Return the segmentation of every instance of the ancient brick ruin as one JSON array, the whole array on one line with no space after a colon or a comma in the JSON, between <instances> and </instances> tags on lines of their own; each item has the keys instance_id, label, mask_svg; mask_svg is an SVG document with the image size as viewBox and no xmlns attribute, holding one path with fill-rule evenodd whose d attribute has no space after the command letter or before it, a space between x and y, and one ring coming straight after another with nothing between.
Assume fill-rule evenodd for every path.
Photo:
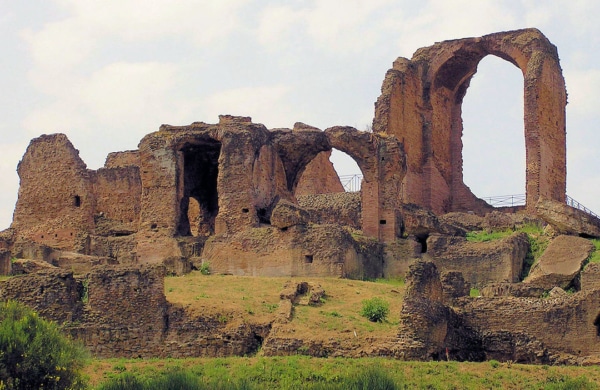
<instances>
[{"instance_id":1,"label":"ancient brick ruin","mask_svg":"<svg viewBox=\"0 0 600 390\"><path fill-rule=\"evenodd\" d=\"M338 125L323 131L299 122L291 129L268 129L246 117L221 115L217 124L197 122L187 126L162 125L158 131L144 136L136 150L109 154L102 169L89 170L65 134L43 135L31 141L17 169L21 180L12 226L0 234L0 274L29 274L0 284L0 298L21 300L66 326L99 356L218 356L252 354L260 344L267 355L294 353L303 345L312 355L379 356L425 359L439 357L446 347L455 359L481 360L487 358L533 362L577 362L600 354L594 343L599 335L597 306L600 271L585 261L594 249L584 237L600 237L600 219L566 205L565 88L556 48L536 28L442 42L417 50L412 59L398 58L386 75L375 108L372 133ZM213 273L260 276L331 276L363 279L409 275L409 284L398 339L374 342L370 348L319 344L270 335L271 324L221 324L214 318L195 317L165 300L163 274L183 274L208 264ZM499 56L520 68L524 76L526 169L526 207L496 209L474 195L463 182L461 104L479 62L487 55ZM531 247L526 234L518 233L494 242L469 242L465 237L469 231L516 228L533 224L545 227L552 242L547 249L558 257L547 256L526 276L526 256ZM328 158L335 147L355 159L364 177L360 192L345 192ZM577 289L577 294L545 300L540 296L565 289ZM467 299L470 287L480 288L485 298ZM123 305L113 305L114 296L121 297Z\"/></svg>"},{"instance_id":2,"label":"ancient brick ruin","mask_svg":"<svg viewBox=\"0 0 600 390\"><path fill-rule=\"evenodd\" d=\"M407 158L407 173L403 181L402 202L416 204L440 213L455 211L470 211L481 212L490 208L475 197L464 183L462 173L462 102L479 62L487 55L497 56L515 65L522 71L524 79L524 121L526 157L526 189L527 207L532 210L541 196L564 204L566 187L566 124L565 112L567 94L556 48L539 30L529 29L487 35L479 38L471 38L442 42L416 51L412 59L398 58L384 79L381 97L377 100L373 131L395 135L404 145Z\"/></svg>"}]
</instances>

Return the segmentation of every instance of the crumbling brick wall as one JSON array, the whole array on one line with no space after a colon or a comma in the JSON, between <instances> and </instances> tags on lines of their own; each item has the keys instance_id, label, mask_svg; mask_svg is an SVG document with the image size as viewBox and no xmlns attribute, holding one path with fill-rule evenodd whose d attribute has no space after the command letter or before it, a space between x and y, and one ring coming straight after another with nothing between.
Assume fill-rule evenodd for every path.
<instances>
[{"instance_id":1,"label":"crumbling brick wall","mask_svg":"<svg viewBox=\"0 0 600 390\"><path fill-rule=\"evenodd\" d=\"M554 359L574 363L571 359L593 355L600 353L600 335L598 321L600 313L600 290L594 290L556 298L517 298L513 297L464 299L457 311L464 321L465 325L484 333L510 332L515 335L519 334L526 335L529 339L538 341L546 349L549 356ZM512 360L519 360L518 357L507 357ZM490 353L488 358L495 358ZM538 353L544 353L542 348Z\"/></svg>"},{"instance_id":2,"label":"crumbling brick wall","mask_svg":"<svg viewBox=\"0 0 600 390\"><path fill-rule=\"evenodd\" d=\"M402 196L404 202L417 204L439 213L454 211L471 211L484 214L490 207L474 196L463 181L461 104L478 64L486 55L495 55L518 66L524 75L526 170L527 207L531 212L540 196L564 203L566 187L566 137L565 122L566 91L556 47L536 28L491 34L478 38L469 38L442 42L417 50L411 60L399 57L388 72L382 86L382 93L377 102L373 127L375 132L393 134L404 144L407 160L407 173L403 183Z\"/></svg>"},{"instance_id":3,"label":"crumbling brick wall","mask_svg":"<svg viewBox=\"0 0 600 390\"><path fill-rule=\"evenodd\" d=\"M358 230L361 230L361 194L357 192L340 192L338 193L297 196L299 206L305 209L309 212L311 222L319 224L338 224L352 227Z\"/></svg>"},{"instance_id":4,"label":"crumbling brick wall","mask_svg":"<svg viewBox=\"0 0 600 390\"><path fill-rule=\"evenodd\" d=\"M14 214L12 226L19 234L19 239L31 241L64 250L83 249L85 245L81 233L91 231L93 224L94 201L91 176L85 165L79 156L78 152L63 133L62 134L44 135L32 140L17 169L20 179L19 195Z\"/></svg>"},{"instance_id":5,"label":"crumbling brick wall","mask_svg":"<svg viewBox=\"0 0 600 390\"><path fill-rule=\"evenodd\" d=\"M114 227L117 231L109 232L114 235L123 234L126 232L135 232L139 223L141 188L141 182L139 172L139 168L135 166L129 166L118 168L102 168L96 171L93 177L93 189L95 201L94 213L96 217L101 216L106 220L109 220L118 225Z\"/></svg>"},{"instance_id":6,"label":"crumbling brick wall","mask_svg":"<svg viewBox=\"0 0 600 390\"><path fill-rule=\"evenodd\" d=\"M83 311L83 286L74 279L72 272L64 270L51 269L37 272L29 275L11 278L0 284L0 301L15 300L23 303L37 311L44 317L61 323L81 320Z\"/></svg>"},{"instance_id":7,"label":"crumbling brick wall","mask_svg":"<svg viewBox=\"0 0 600 390\"><path fill-rule=\"evenodd\" d=\"M331 150L319 153L306 167L300 179L295 191L295 196L323 194L336 193L343 193L345 190L330 160Z\"/></svg>"}]
</instances>

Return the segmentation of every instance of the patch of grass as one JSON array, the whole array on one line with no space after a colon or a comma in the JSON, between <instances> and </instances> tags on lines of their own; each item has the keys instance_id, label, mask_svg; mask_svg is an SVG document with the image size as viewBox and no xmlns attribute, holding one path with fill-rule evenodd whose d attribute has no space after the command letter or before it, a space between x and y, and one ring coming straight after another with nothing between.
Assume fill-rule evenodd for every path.
<instances>
[{"instance_id":1,"label":"patch of grass","mask_svg":"<svg viewBox=\"0 0 600 390\"><path fill-rule=\"evenodd\" d=\"M403 287L405 284L405 279L402 277L399 277L395 278L378 278L374 280L373 281L377 283L381 283L386 284L393 286Z\"/></svg>"},{"instance_id":2,"label":"patch of grass","mask_svg":"<svg viewBox=\"0 0 600 390\"><path fill-rule=\"evenodd\" d=\"M512 230L503 230L501 231L478 231L468 232L466 236L467 241L472 242L486 242L500 239L509 236L515 232Z\"/></svg>"},{"instance_id":3,"label":"patch of grass","mask_svg":"<svg viewBox=\"0 0 600 390\"><path fill-rule=\"evenodd\" d=\"M600 370L594 366L550 366L495 363L489 362L476 363L470 362L416 362L377 358L312 358L300 355L281 357L250 357L167 359L119 359L95 360L84 372L90 376L90 383L94 388L110 389L98 386L109 379L108 372L112 372L111 379L124 374L112 371L117 361L126 367L125 373L132 374L143 383L160 380L172 372L182 372L195 378L198 382L198 388L237 389L243 383L245 389L343 389L360 388L457 389L481 389L485 388L508 389L597 389L600 381ZM356 382L362 383L364 387L355 387ZM373 383L387 384L377 388Z\"/></svg>"},{"instance_id":4,"label":"patch of grass","mask_svg":"<svg viewBox=\"0 0 600 390\"><path fill-rule=\"evenodd\" d=\"M342 315L335 311L328 312L324 311L319 311L319 313L325 316L336 317L341 318L342 316Z\"/></svg>"},{"instance_id":5,"label":"patch of grass","mask_svg":"<svg viewBox=\"0 0 600 390\"><path fill-rule=\"evenodd\" d=\"M270 304L272 303L263 303L264 308L265 308L268 313L274 313L277 309L279 306L280 305L276 303Z\"/></svg>"},{"instance_id":6,"label":"patch of grass","mask_svg":"<svg viewBox=\"0 0 600 390\"><path fill-rule=\"evenodd\" d=\"M472 297L480 297L480 290L475 288L472 288L471 287L469 296Z\"/></svg>"},{"instance_id":7,"label":"patch of grass","mask_svg":"<svg viewBox=\"0 0 600 390\"><path fill-rule=\"evenodd\" d=\"M527 234L529 245L529 250L524 261L523 268L520 277L521 280L525 279L529 273L530 269L534 265L545 250L550 242L550 238L545 235L543 227L537 224L527 224L514 229L508 229L496 231L475 231L467 233L466 238L468 242L486 242L496 240L507 237L516 232L519 232ZM600 253L599 255L598 261L600 261Z\"/></svg>"},{"instance_id":8,"label":"patch of grass","mask_svg":"<svg viewBox=\"0 0 600 390\"><path fill-rule=\"evenodd\" d=\"M376 332L378 337L394 337L397 333L397 326L400 316L403 295L405 290L402 279L381 280L374 282L334 278L322 278L304 277L300 278L256 277L248 277L228 275L202 275L198 270L185 275L165 278L165 295L170 303L186 306L188 311L197 315L218 317L224 313L233 322L262 323L274 320L280 301L279 295L286 283L290 281L304 281L319 284L326 291L326 296L317 307L297 303L294 307L292 320L286 327L292 328L297 338L326 339L342 337L342 342L362 342L361 335ZM371 323L360 316L361 301L379 296L389 302L390 308L386 322L375 324Z\"/></svg>"},{"instance_id":9,"label":"patch of grass","mask_svg":"<svg viewBox=\"0 0 600 390\"><path fill-rule=\"evenodd\" d=\"M600 239L590 239L593 244L595 248L588 259L588 263L599 263L600 261Z\"/></svg>"},{"instance_id":10,"label":"patch of grass","mask_svg":"<svg viewBox=\"0 0 600 390\"><path fill-rule=\"evenodd\" d=\"M529 273L530 270L533 266L538 260L541 256L547 247L550 241L550 238L543 235L538 235L528 234L529 248L528 252L525 258L521 275L521 280L525 279Z\"/></svg>"}]
</instances>

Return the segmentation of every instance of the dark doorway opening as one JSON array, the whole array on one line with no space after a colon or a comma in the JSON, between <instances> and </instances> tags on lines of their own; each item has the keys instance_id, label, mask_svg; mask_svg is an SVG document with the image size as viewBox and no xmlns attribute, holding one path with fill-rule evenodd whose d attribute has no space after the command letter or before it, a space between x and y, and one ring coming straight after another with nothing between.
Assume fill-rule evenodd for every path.
<instances>
[{"instance_id":1,"label":"dark doorway opening","mask_svg":"<svg viewBox=\"0 0 600 390\"><path fill-rule=\"evenodd\" d=\"M178 230L180 235L206 236L214 233L215 227L215 219L218 213L218 193L217 189L218 167L218 161L221 149L221 143L217 141L208 141L200 144L187 144L180 150L183 155L183 195L180 206L180 221Z\"/></svg>"}]
</instances>

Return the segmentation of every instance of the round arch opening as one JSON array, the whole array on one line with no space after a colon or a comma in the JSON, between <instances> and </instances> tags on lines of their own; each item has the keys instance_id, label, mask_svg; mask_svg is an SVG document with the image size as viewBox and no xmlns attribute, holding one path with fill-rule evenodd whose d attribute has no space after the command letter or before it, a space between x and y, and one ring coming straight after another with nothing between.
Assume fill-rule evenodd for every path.
<instances>
[{"instance_id":1,"label":"round arch opening","mask_svg":"<svg viewBox=\"0 0 600 390\"><path fill-rule=\"evenodd\" d=\"M357 163L351 156L344 152L334 148L329 159L332 163L344 190L344 192L360 192L363 176L363 175L361 170Z\"/></svg>"},{"instance_id":2,"label":"round arch opening","mask_svg":"<svg viewBox=\"0 0 600 390\"><path fill-rule=\"evenodd\" d=\"M295 195L307 195L348 192L359 192L360 190L363 175L356 161L348 154L337 149L332 150L319 153L307 165L300 178L297 186L295 190Z\"/></svg>"},{"instance_id":3,"label":"round arch opening","mask_svg":"<svg viewBox=\"0 0 600 390\"><path fill-rule=\"evenodd\" d=\"M477 72L471 80L462 103L463 134L462 138L463 148L462 152L463 162L463 181L470 189L473 194L496 207L524 205L526 188L526 153L524 129L524 117L523 76L521 71L511 63L493 55L488 55L479 62Z\"/></svg>"}]
</instances>

